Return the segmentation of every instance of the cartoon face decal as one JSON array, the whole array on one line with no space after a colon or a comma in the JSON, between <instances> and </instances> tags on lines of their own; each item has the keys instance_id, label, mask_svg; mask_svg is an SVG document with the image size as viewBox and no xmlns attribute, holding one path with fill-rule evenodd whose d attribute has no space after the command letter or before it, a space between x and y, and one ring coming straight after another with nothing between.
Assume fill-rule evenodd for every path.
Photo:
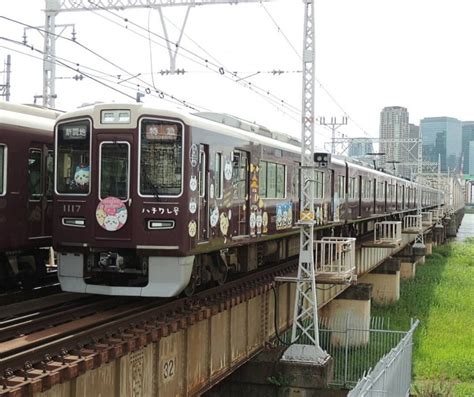
<instances>
[{"instance_id":1,"label":"cartoon face decal","mask_svg":"<svg viewBox=\"0 0 474 397\"><path fill-rule=\"evenodd\" d=\"M196 167L198 163L198 148L196 144L192 144L190 148L189 155L189 159L191 166L192 167Z\"/></svg>"},{"instance_id":2,"label":"cartoon face decal","mask_svg":"<svg viewBox=\"0 0 474 397\"><path fill-rule=\"evenodd\" d=\"M260 214L258 214L256 218L256 225L259 229L262 225L262 215Z\"/></svg>"},{"instance_id":3,"label":"cartoon face decal","mask_svg":"<svg viewBox=\"0 0 474 397\"><path fill-rule=\"evenodd\" d=\"M225 179L229 181L232 177L232 164L230 160L228 158L225 163L224 170L224 175Z\"/></svg>"},{"instance_id":4,"label":"cartoon face decal","mask_svg":"<svg viewBox=\"0 0 474 397\"><path fill-rule=\"evenodd\" d=\"M225 213L221 213L220 218L220 230L223 235L226 236L228 231L229 225L229 221Z\"/></svg>"},{"instance_id":5,"label":"cartoon face decal","mask_svg":"<svg viewBox=\"0 0 474 397\"><path fill-rule=\"evenodd\" d=\"M217 224L219 220L219 210L217 206L210 209L210 221L211 227L215 227Z\"/></svg>"},{"instance_id":6,"label":"cartoon face decal","mask_svg":"<svg viewBox=\"0 0 474 397\"><path fill-rule=\"evenodd\" d=\"M197 228L197 226L196 221L193 220L189 222L188 227L188 232L189 236L193 238L194 237L196 236Z\"/></svg>"},{"instance_id":7,"label":"cartoon face decal","mask_svg":"<svg viewBox=\"0 0 474 397\"><path fill-rule=\"evenodd\" d=\"M124 203L119 199L115 197L108 197L100 201L96 209L96 219L99 225L104 229L108 231L116 231L122 228L126 222L128 217L128 212L126 207Z\"/></svg>"},{"instance_id":8,"label":"cartoon face decal","mask_svg":"<svg viewBox=\"0 0 474 397\"><path fill-rule=\"evenodd\" d=\"M108 231L114 231L118 230L119 224L120 224L117 216L113 216L109 215L104 219L103 227Z\"/></svg>"},{"instance_id":9,"label":"cartoon face decal","mask_svg":"<svg viewBox=\"0 0 474 397\"><path fill-rule=\"evenodd\" d=\"M104 209L101 208L96 210L96 216L97 222L101 225L103 224L105 219L107 215Z\"/></svg>"},{"instance_id":10,"label":"cartoon face decal","mask_svg":"<svg viewBox=\"0 0 474 397\"><path fill-rule=\"evenodd\" d=\"M250 215L250 219L249 220L250 226L252 229L255 228L256 224L256 215L253 211Z\"/></svg>"},{"instance_id":11,"label":"cartoon face decal","mask_svg":"<svg viewBox=\"0 0 474 397\"><path fill-rule=\"evenodd\" d=\"M118 219L118 220L121 224L125 224L126 223L128 214L126 208L124 207L120 207L122 208L117 209L116 215Z\"/></svg>"},{"instance_id":12,"label":"cartoon face decal","mask_svg":"<svg viewBox=\"0 0 474 397\"><path fill-rule=\"evenodd\" d=\"M191 176L190 183L189 181L190 190L192 191L196 191L198 183L197 182L197 177L195 176Z\"/></svg>"},{"instance_id":13,"label":"cartoon face decal","mask_svg":"<svg viewBox=\"0 0 474 397\"><path fill-rule=\"evenodd\" d=\"M197 203L195 199L193 198L191 198L189 204L189 210L191 214L192 214L196 213L197 209Z\"/></svg>"},{"instance_id":14,"label":"cartoon face decal","mask_svg":"<svg viewBox=\"0 0 474 397\"><path fill-rule=\"evenodd\" d=\"M74 180L75 184L80 187L87 187L89 183L89 180L90 170L89 166L77 166L75 171Z\"/></svg>"}]
</instances>

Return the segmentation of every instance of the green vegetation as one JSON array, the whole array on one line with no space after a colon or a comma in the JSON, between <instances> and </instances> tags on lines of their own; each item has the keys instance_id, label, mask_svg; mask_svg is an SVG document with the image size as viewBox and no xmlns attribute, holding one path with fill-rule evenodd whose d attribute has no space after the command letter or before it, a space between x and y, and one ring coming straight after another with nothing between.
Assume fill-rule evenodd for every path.
<instances>
[{"instance_id":1,"label":"green vegetation","mask_svg":"<svg viewBox=\"0 0 474 397\"><path fill-rule=\"evenodd\" d=\"M468 239L463 243L451 243L435 248L433 254L426 258L426 264L417 266L415 279L401 282L401 297L398 303L390 307L374 307L371 315L391 318L391 327L405 330L411 318L418 318L421 324L415 334L414 351L414 394L420 396L474 396L474 239Z\"/></svg>"}]
</instances>

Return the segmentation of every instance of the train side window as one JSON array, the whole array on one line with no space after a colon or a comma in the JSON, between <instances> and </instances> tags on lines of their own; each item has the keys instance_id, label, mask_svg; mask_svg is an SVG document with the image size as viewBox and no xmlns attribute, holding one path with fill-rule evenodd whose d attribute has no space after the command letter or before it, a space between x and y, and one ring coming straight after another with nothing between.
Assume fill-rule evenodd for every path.
<instances>
[{"instance_id":1,"label":"train side window","mask_svg":"<svg viewBox=\"0 0 474 397\"><path fill-rule=\"evenodd\" d=\"M260 197L265 198L267 197L267 162L263 161L260 161L259 166L259 193Z\"/></svg>"},{"instance_id":2,"label":"train side window","mask_svg":"<svg viewBox=\"0 0 474 397\"><path fill-rule=\"evenodd\" d=\"M42 181L43 177L42 166L42 151L35 149L30 149L28 159L28 178L29 196L31 201L39 200L42 195Z\"/></svg>"},{"instance_id":3,"label":"train side window","mask_svg":"<svg viewBox=\"0 0 474 397\"><path fill-rule=\"evenodd\" d=\"M259 166L259 176L260 180L259 191L259 195L264 198L286 198L286 193L287 169L286 165L264 161L260 161Z\"/></svg>"},{"instance_id":4,"label":"train side window","mask_svg":"<svg viewBox=\"0 0 474 397\"><path fill-rule=\"evenodd\" d=\"M351 199L355 198L357 194L356 187L356 178L354 177L350 177L349 180L348 195L350 199Z\"/></svg>"},{"instance_id":5,"label":"train side window","mask_svg":"<svg viewBox=\"0 0 474 397\"><path fill-rule=\"evenodd\" d=\"M53 195L54 183L54 155L53 151L49 150L47 154L46 161L46 195L48 199L48 200L52 200Z\"/></svg>"},{"instance_id":6,"label":"train side window","mask_svg":"<svg viewBox=\"0 0 474 397\"><path fill-rule=\"evenodd\" d=\"M286 166L281 164L277 164L276 175L276 197L279 198L285 198L286 194Z\"/></svg>"},{"instance_id":7,"label":"train side window","mask_svg":"<svg viewBox=\"0 0 474 397\"><path fill-rule=\"evenodd\" d=\"M345 191L346 193L345 184L345 176L343 175L339 175L338 178L338 187L339 197L340 199L344 199L346 196Z\"/></svg>"},{"instance_id":8,"label":"train side window","mask_svg":"<svg viewBox=\"0 0 474 397\"><path fill-rule=\"evenodd\" d=\"M233 153L233 173L234 199L246 199L248 192L248 160L247 153L243 151L235 150Z\"/></svg>"},{"instance_id":9,"label":"train side window","mask_svg":"<svg viewBox=\"0 0 474 397\"><path fill-rule=\"evenodd\" d=\"M6 146L4 145L0 145L0 196L4 196L6 193L6 175L7 167L6 160L7 162L6 150Z\"/></svg>"},{"instance_id":10,"label":"train side window","mask_svg":"<svg viewBox=\"0 0 474 397\"><path fill-rule=\"evenodd\" d=\"M276 179L277 171L276 163L268 163L267 166L267 193L266 197L271 198L276 198L277 178Z\"/></svg>"},{"instance_id":11,"label":"train side window","mask_svg":"<svg viewBox=\"0 0 474 397\"><path fill-rule=\"evenodd\" d=\"M315 185L315 198L318 199L322 199L324 196L324 172L316 171L315 173L316 178Z\"/></svg>"},{"instance_id":12,"label":"train side window","mask_svg":"<svg viewBox=\"0 0 474 397\"><path fill-rule=\"evenodd\" d=\"M205 197L206 185L206 155L204 151L200 151L199 164L199 196L201 197Z\"/></svg>"},{"instance_id":13,"label":"train side window","mask_svg":"<svg viewBox=\"0 0 474 397\"><path fill-rule=\"evenodd\" d=\"M215 198L220 200L223 196L223 192L222 188L223 184L223 176L222 157L222 153L218 152L215 155Z\"/></svg>"}]
</instances>

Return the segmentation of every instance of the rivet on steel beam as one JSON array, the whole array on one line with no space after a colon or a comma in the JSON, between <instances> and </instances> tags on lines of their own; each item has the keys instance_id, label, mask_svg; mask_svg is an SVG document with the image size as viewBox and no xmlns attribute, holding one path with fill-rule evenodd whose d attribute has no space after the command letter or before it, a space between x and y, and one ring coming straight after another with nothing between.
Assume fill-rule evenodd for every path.
<instances>
[{"instance_id":1,"label":"rivet on steel beam","mask_svg":"<svg viewBox=\"0 0 474 397\"><path fill-rule=\"evenodd\" d=\"M47 371L47 366L45 362L43 361L41 361L40 364L41 368L43 373L46 373Z\"/></svg>"},{"instance_id":2,"label":"rivet on steel beam","mask_svg":"<svg viewBox=\"0 0 474 397\"><path fill-rule=\"evenodd\" d=\"M3 376L0 376L0 381L2 385L2 389L5 390L9 387L8 386L6 380Z\"/></svg>"}]
</instances>

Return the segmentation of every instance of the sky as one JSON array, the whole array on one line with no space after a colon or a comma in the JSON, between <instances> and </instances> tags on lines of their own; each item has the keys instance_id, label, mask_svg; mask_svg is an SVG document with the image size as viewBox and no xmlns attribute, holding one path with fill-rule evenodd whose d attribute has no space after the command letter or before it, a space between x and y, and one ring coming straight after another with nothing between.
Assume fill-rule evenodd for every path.
<instances>
[{"instance_id":1,"label":"sky","mask_svg":"<svg viewBox=\"0 0 474 397\"><path fill-rule=\"evenodd\" d=\"M143 98L144 102L168 106L183 106L183 101L199 110L228 113L295 136L301 135L300 114L302 99L302 60L304 8L302 0L279 0L262 3L200 6L191 8L176 60L176 67L185 71L185 75L161 75L160 71L170 69L170 62L158 11L150 9L111 11L60 12L56 19L57 25L74 24L77 43L62 39L56 41L56 56L80 71L57 66L56 107L66 111L94 101L128 102L147 87L150 93ZM316 54L315 115L327 118L349 116L349 123L338 130L348 136L378 136L380 110L386 106L403 106L408 108L411 123L418 124L422 117L449 116L465 120L474 120L474 109L471 104L474 91L474 53L471 49L473 0L315 0ZM12 56L11 102L29 103L42 92L42 62L40 53L43 49L42 35L34 29L27 29L27 42L35 50L0 39L0 71L8 53ZM0 15L33 26L44 26L44 0L1 0ZM163 11L170 39L174 44L180 35L174 26L182 23L186 11L185 7L165 7ZM0 37L23 42L24 26L0 18ZM322 147L329 136L327 128L316 126L316 142ZM68 26L61 35L71 39L72 29ZM81 73L84 79L77 81L71 78ZM103 85L125 92L130 98ZM167 93L162 100L156 92ZM285 72L274 75L274 69Z\"/></svg>"}]
</instances>

